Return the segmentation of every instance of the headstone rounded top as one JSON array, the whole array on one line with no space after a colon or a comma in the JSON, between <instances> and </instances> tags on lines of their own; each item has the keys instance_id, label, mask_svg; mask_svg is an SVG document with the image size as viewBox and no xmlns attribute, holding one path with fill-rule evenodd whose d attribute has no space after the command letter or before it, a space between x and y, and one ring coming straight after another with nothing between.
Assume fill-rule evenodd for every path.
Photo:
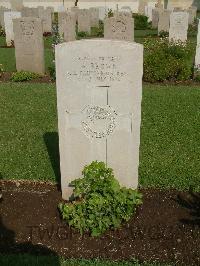
<instances>
[{"instance_id":1,"label":"headstone rounded top","mask_svg":"<svg viewBox=\"0 0 200 266\"><path fill-rule=\"evenodd\" d=\"M112 39L113 40L105 39L99 39L97 38L88 40L86 39L82 40L78 40L65 43L63 43L56 45L56 49L68 46L72 46L77 47L75 46L85 45L90 44L88 45L95 44L99 47L99 46L104 45L106 44L114 47L115 45L117 46L121 45L125 48L127 49L129 46L129 48L138 47L143 47L143 45L141 44L129 41L118 40Z\"/></svg>"}]
</instances>

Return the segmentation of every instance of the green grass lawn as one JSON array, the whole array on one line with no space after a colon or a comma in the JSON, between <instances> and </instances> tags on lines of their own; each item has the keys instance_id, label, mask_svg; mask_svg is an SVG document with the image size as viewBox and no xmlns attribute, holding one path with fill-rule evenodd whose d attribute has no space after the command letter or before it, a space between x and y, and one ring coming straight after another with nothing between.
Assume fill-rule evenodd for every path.
<instances>
[{"instance_id":1,"label":"green grass lawn","mask_svg":"<svg viewBox=\"0 0 200 266\"><path fill-rule=\"evenodd\" d=\"M185 190L192 186L196 191L200 191L200 166L199 161L200 147L199 143L200 137L199 131L200 125L200 87L178 86L145 85L143 92L141 137L139 179L140 185L146 187L151 186L165 188L172 187L181 190ZM0 165L3 179L19 179L40 180L59 181L58 143L57 128L56 93L55 84L27 84L5 83L0 85L0 102L1 110L0 114L1 130L1 152Z\"/></svg>"},{"instance_id":2,"label":"green grass lawn","mask_svg":"<svg viewBox=\"0 0 200 266\"><path fill-rule=\"evenodd\" d=\"M162 266L169 266L169 264L149 263L140 263L135 260L131 261L121 261L121 262L97 260L79 260L71 259L65 260L61 258L54 256L56 257L50 256L41 256L19 255L0 255L0 265L5 266Z\"/></svg>"}]
</instances>

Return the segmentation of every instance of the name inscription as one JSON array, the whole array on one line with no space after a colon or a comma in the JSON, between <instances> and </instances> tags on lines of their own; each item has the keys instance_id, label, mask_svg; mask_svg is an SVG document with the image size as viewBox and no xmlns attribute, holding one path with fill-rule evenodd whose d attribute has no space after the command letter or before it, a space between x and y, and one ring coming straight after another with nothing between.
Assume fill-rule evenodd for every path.
<instances>
[{"instance_id":1,"label":"name inscription","mask_svg":"<svg viewBox=\"0 0 200 266\"><path fill-rule=\"evenodd\" d=\"M77 60L77 64L80 68L77 70L69 71L65 74L67 79L91 82L94 81L98 81L102 82L107 81L107 82L112 81L120 81L124 77L126 73L122 71L120 71L118 65L120 65L120 56L111 56L109 57L101 56L93 58L85 56L86 57L78 57Z\"/></svg>"}]
</instances>

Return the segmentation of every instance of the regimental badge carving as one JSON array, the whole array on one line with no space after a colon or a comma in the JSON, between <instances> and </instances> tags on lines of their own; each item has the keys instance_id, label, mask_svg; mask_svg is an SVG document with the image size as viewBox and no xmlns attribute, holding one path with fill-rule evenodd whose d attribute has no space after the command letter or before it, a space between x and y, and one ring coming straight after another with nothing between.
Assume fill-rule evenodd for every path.
<instances>
[{"instance_id":1,"label":"regimental badge carving","mask_svg":"<svg viewBox=\"0 0 200 266\"><path fill-rule=\"evenodd\" d=\"M117 20L116 22L112 27L112 32L120 34L121 33L127 32L126 31L126 23L125 22L121 20Z\"/></svg>"},{"instance_id":2,"label":"regimental badge carving","mask_svg":"<svg viewBox=\"0 0 200 266\"><path fill-rule=\"evenodd\" d=\"M83 111L83 119L81 122L81 126L85 135L89 138L94 139L99 139L106 138L111 135L116 127L116 122L117 114L114 109L109 106L87 106Z\"/></svg>"},{"instance_id":3,"label":"regimental badge carving","mask_svg":"<svg viewBox=\"0 0 200 266\"><path fill-rule=\"evenodd\" d=\"M29 40L34 33L34 21L30 22L27 22L21 21L20 25L21 27L23 37L25 40Z\"/></svg>"}]
</instances>

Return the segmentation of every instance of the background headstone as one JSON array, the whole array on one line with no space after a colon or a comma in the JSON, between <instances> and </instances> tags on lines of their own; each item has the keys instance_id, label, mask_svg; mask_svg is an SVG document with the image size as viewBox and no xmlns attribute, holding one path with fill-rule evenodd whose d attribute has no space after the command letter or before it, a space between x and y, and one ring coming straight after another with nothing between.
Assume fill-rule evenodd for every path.
<instances>
[{"instance_id":1,"label":"background headstone","mask_svg":"<svg viewBox=\"0 0 200 266\"><path fill-rule=\"evenodd\" d=\"M188 18L189 16L187 12L172 12L170 16L170 22L169 39L170 41L174 41L175 42L180 41L184 42L187 41L188 22Z\"/></svg>"},{"instance_id":2,"label":"background headstone","mask_svg":"<svg viewBox=\"0 0 200 266\"><path fill-rule=\"evenodd\" d=\"M76 5L75 7L71 7L71 12L72 12L75 14L75 18L77 22L78 20L78 11L79 9Z\"/></svg>"},{"instance_id":3,"label":"background headstone","mask_svg":"<svg viewBox=\"0 0 200 266\"><path fill-rule=\"evenodd\" d=\"M111 18L106 18L104 21L104 38L107 39L116 39L130 41L134 41L134 19L129 17L122 16L118 15L120 16L109 17Z\"/></svg>"},{"instance_id":4,"label":"background headstone","mask_svg":"<svg viewBox=\"0 0 200 266\"><path fill-rule=\"evenodd\" d=\"M24 17L34 17L39 18L39 12L38 8L34 8L24 7L21 12L23 18Z\"/></svg>"},{"instance_id":5,"label":"background headstone","mask_svg":"<svg viewBox=\"0 0 200 266\"><path fill-rule=\"evenodd\" d=\"M172 11L170 10L164 10L159 13L158 29L158 33L163 31L165 32L169 32L170 22L170 15Z\"/></svg>"},{"instance_id":6,"label":"background headstone","mask_svg":"<svg viewBox=\"0 0 200 266\"><path fill-rule=\"evenodd\" d=\"M139 0L138 13L142 15L145 15L145 6L147 6L148 2L148 0Z\"/></svg>"},{"instance_id":7,"label":"background headstone","mask_svg":"<svg viewBox=\"0 0 200 266\"><path fill-rule=\"evenodd\" d=\"M58 13L58 17L59 31L60 36L62 36L66 42L71 41L77 40L76 39L76 18L74 13L72 12L61 12L63 13Z\"/></svg>"},{"instance_id":8,"label":"background headstone","mask_svg":"<svg viewBox=\"0 0 200 266\"><path fill-rule=\"evenodd\" d=\"M78 12L78 32L88 32L90 35L91 29L91 18L89 9L79 9Z\"/></svg>"},{"instance_id":9,"label":"background headstone","mask_svg":"<svg viewBox=\"0 0 200 266\"><path fill-rule=\"evenodd\" d=\"M4 12L9 11L10 11L10 10L4 7L0 7L0 26L4 29L5 28L4 19Z\"/></svg>"},{"instance_id":10,"label":"background headstone","mask_svg":"<svg viewBox=\"0 0 200 266\"><path fill-rule=\"evenodd\" d=\"M28 71L37 73L44 74L45 70L44 57L44 45L43 40L42 23L41 19L36 18L32 17L26 17L13 20L14 36L15 45L15 49L16 65L17 71Z\"/></svg>"},{"instance_id":11,"label":"background headstone","mask_svg":"<svg viewBox=\"0 0 200 266\"><path fill-rule=\"evenodd\" d=\"M191 24L193 24L195 19L197 15L197 8L195 7L191 7L187 9L187 11L189 15L188 23Z\"/></svg>"},{"instance_id":12,"label":"background headstone","mask_svg":"<svg viewBox=\"0 0 200 266\"><path fill-rule=\"evenodd\" d=\"M21 12L13 11L7 11L9 12L4 12L4 20L5 28L6 38L6 42L7 46L11 46L12 45L12 41L14 41L13 23L13 19L18 18L22 17L21 16Z\"/></svg>"},{"instance_id":13,"label":"background headstone","mask_svg":"<svg viewBox=\"0 0 200 266\"><path fill-rule=\"evenodd\" d=\"M88 9L90 10L91 22L91 27L97 27L98 29L99 25L99 9L97 8L91 7L93 8Z\"/></svg>"},{"instance_id":14,"label":"background headstone","mask_svg":"<svg viewBox=\"0 0 200 266\"><path fill-rule=\"evenodd\" d=\"M21 11L23 8L23 0L10 0L11 8L12 11Z\"/></svg>"},{"instance_id":15,"label":"background headstone","mask_svg":"<svg viewBox=\"0 0 200 266\"><path fill-rule=\"evenodd\" d=\"M38 7L39 11L39 17L42 21L43 27L43 33L46 32L52 32L52 12L51 8L44 9L43 7Z\"/></svg>"},{"instance_id":16,"label":"background headstone","mask_svg":"<svg viewBox=\"0 0 200 266\"><path fill-rule=\"evenodd\" d=\"M99 19L103 21L107 15L108 12L108 8L106 7L98 7L99 9Z\"/></svg>"},{"instance_id":17,"label":"background headstone","mask_svg":"<svg viewBox=\"0 0 200 266\"><path fill-rule=\"evenodd\" d=\"M197 42L196 51L195 62L195 66L200 74L200 21L199 19L198 25L198 29Z\"/></svg>"},{"instance_id":18,"label":"background headstone","mask_svg":"<svg viewBox=\"0 0 200 266\"><path fill-rule=\"evenodd\" d=\"M153 28L157 28L158 27L159 15L159 14L162 10L158 8L154 8L152 11L152 26Z\"/></svg>"},{"instance_id":19,"label":"background headstone","mask_svg":"<svg viewBox=\"0 0 200 266\"><path fill-rule=\"evenodd\" d=\"M141 110L142 88L143 62L143 46L139 44L129 42L109 40L82 40L61 44L56 46L56 71L58 120L62 195L63 199L68 199L71 193L71 189L68 185L74 179L81 176L81 172L84 166L95 160L104 161L109 167L113 168L116 177L122 186L136 188L138 184L138 176L140 133Z\"/></svg>"}]
</instances>

